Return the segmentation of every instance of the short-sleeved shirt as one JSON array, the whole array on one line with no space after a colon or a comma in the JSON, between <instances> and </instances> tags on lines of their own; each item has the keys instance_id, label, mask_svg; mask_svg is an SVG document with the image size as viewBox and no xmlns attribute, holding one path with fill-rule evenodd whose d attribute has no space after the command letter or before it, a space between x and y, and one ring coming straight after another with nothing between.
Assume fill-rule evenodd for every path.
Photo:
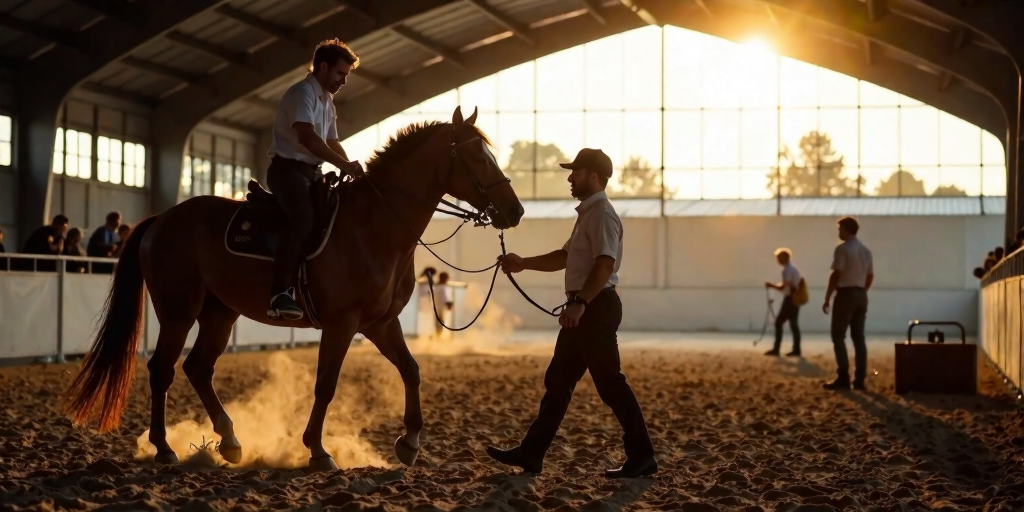
<instances>
[{"instance_id":1,"label":"short-sleeved shirt","mask_svg":"<svg viewBox=\"0 0 1024 512\"><path fill-rule=\"evenodd\" d=\"M450 285L446 284L439 284L435 286L435 290L438 301L443 304L454 303L454 290Z\"/></svg>"},{"instance_id":2,"label":"short-sleeved shirt","mask_svg":"<svg viewBox=\"0 0 1024 512\"><path fill-rule=\"evenodd\" d=\"M831 269L841 271L837 287L841 288L850 287L865 287L868 274L873 276L873 259L871 251L854 235L837 245L834 251L834 256Z\"/></svg>"},{"instance_id":3,"label":"short-sleeved shirt","mask_svg":"<svg viewBox=\"0 0 1024 512\"><path fill-rule=\"evenodd\" d=\"M601 191L582 201L576 209L578 216L570 238L561 248L568 253L565 274L565 288L566 292L582 290L597 257L604 255L614 258L613 270L604 287L618 285L617 273L621 265L623 232L621 220L609 200L605 192Z\"/></svg>"},{"instance_id":4,"label":"short-sleeved shirt","mask_svg":"<svg viewBox=\"0 0 1024 512\"><path fill-rule=\"evenodd\" d=\"M336 123L336 112L333 100L333 95L323 89L311 73L305 79L291 86L283 95L279 104L272 130L272 140L268 155L296 160L319 166L324 160L314 155L299 142L297 133L292 124L298 122L311 123L315 133L326 141L338 138Z\"/></svg>"},{"instance_id":5,"label":"short-sleeved shirt","mask_svg":"<svg viewBox=\"0 0 1024 512\"><path fill-rule=\"evenodd\" d=\"M799 286L802 275L798 268L791 262L789 262L783 266L782 273L782 281L783 285L789 284L789 290L784 292L787 296L792 294Z\"/></svg>"}]
</instances>

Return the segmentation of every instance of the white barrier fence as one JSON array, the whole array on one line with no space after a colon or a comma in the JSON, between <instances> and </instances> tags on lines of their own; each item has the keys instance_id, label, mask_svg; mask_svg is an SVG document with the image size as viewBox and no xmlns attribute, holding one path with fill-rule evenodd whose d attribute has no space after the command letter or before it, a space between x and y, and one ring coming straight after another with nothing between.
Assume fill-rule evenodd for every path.
<instances>
[{"instance_id":1,"label":"white barrier fence","mask_svg":"<svg viewBox=\"0 0 1024 512\"><path fill-rule=\"evenodd\" d=\"M90 273L93 269L112 264L115 259L15 254L0 254L0 359L43 358L62 362L65 356L80 355L89 350L96 327L101 319L112 276L104 273ZM320 330L270 326L242 316L235 324L229 350L247 347L282 348L320 341ZM406 337L428 337L434 330L434 318L425 291L426 283L421 283L419 288L399 317ZM159 324L147 296L144 336L141 349L147 353L153 350L158 338ZM445 319L446 323L460 325L459 308L465 297L466 283L449 282L454 291L455 308ZM186 348L192 347L198 333L197 323L189 333ZM74 271L76 267L83 267L85 272Z\"/></svg>"}]
</instances>

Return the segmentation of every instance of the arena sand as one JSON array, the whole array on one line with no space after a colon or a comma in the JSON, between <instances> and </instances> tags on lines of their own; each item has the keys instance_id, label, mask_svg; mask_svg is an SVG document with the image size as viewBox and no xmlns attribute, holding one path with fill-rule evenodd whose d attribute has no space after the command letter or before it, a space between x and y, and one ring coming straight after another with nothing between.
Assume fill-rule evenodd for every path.
<instances>
[{"instance_id":1,"label":"arena sand","mask_svg":"<svg viewBox=\"0 0 1024 512\"><path fill-rule=\"evenodd\" d=\"M494 308L482 320L481 328L445 341L412 343L421 367L425 446L415 467L403 468L393 457L391 445L402 432L403 387L397 371L366 342L352 347L327 424L326 445L344 469L314 474L304 469L308 454L299 441L311 405L316 349L226 354L218 364L215 385L235 424L245 455L240 465L227 465L213 450L217 436L180 368L168 399L169 437L183 463L178 466L155 466L147 440L149 392L143 361L120 432L101 436L91 429L75 429L56 411L75 364L0 369L0 507L4 510L567 510L806 511L859 510L1021 510L1024 506L1022 415L993 371L981 365L981 393L975 397L894 395L892 345L873 348L872 367L878 370L866 392L828 393L819 387L834 369L823 339L808 341L810 356L803 360L767 358L747 342L716 350L713 345L623 343L623 365L644 410L657 449L662 472L650 479L608 481L600 473L622 462L620 428L586 376L577 388L573 403L540 476L521 475L486 458L484 447L517 441L536 413L553 336L540 343L509 343L507 331L516 324Z\"/></svg>"}]
</instances>

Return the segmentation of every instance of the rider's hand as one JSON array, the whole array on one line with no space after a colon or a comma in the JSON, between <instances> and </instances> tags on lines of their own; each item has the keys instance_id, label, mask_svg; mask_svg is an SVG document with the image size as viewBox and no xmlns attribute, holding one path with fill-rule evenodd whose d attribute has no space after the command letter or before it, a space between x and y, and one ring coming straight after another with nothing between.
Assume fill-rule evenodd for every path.
<instances>
[{"instance_id":1,"label":"rider's hand","mask_svg":"<svg viewBox=\"0 0 1024 512\"><path fill-rule=\"evenodd\" d=\"M350 161L347 169L345 169L346 173L354 179L364 176L364 171L361 165L358 161Z\"/></svg>"},{"instance_id":2,"label":"rider's hand","mask_svg":"<svg viewBox=\"0 0 1024 512\"><path fill-rule=\"evenodd\" d=\"M506 274L511 273L518 273L525 269L525 265L522 257L514 253L510 253L503 257L499 255L498 259L500 267Z\"/></svg>"}]
</instances>

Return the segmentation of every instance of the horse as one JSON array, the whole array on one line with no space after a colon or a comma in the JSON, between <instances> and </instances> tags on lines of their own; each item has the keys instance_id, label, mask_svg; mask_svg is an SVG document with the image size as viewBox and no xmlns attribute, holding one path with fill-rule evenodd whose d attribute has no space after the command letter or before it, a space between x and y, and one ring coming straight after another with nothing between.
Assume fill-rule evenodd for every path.
<instances>
[{"instance_id":1,"label":"horse","mask_svg":"<svg viewBox=\"0 0 1024 512\"><path fill-rule=\"evenodd\" d=\"M414 250L445 193L485 213L497 230L517 226L525 210L490 150L492 143L476 123L477 110L466 120L457 106L450 122L414 123L398 131L367 160L365 177L338 184L330 193L338 196L332 226L315 257L305 256L308 304L316 304L321 327L308 314L296 321L267 318L266 303L271 284L272 261L240 257L227 250L227 229L241 202L215 196L195 196L140 222L132 231L119 258L93 342L67 392L63 411L76 427L88 423L98 405L100 433L117 429L134 377L139 339L143 326L144 294L147 289L160 326L157 344L147 364L151 394L150 442L157 448L156 463L178 464L178 457L166 440L165 401L190 328L198 321L198 338L181 366L221 438L218 451L230 464L240 462L243 448L234 434L233 424L212 385L216 361L227 346L232 327L240 315L267 325L301 328L322 327L312 408L301 441L310 450L309 468L327 471L339 467L322 444L324 421L334 396L344 359L354 336L361 332L400 373L405 390L404 432L394 443L395 456L407 467L416 463L423 421L419 394L420 370L406 343L398 317L415 290Z\"/></svg>"}]
</instances>

